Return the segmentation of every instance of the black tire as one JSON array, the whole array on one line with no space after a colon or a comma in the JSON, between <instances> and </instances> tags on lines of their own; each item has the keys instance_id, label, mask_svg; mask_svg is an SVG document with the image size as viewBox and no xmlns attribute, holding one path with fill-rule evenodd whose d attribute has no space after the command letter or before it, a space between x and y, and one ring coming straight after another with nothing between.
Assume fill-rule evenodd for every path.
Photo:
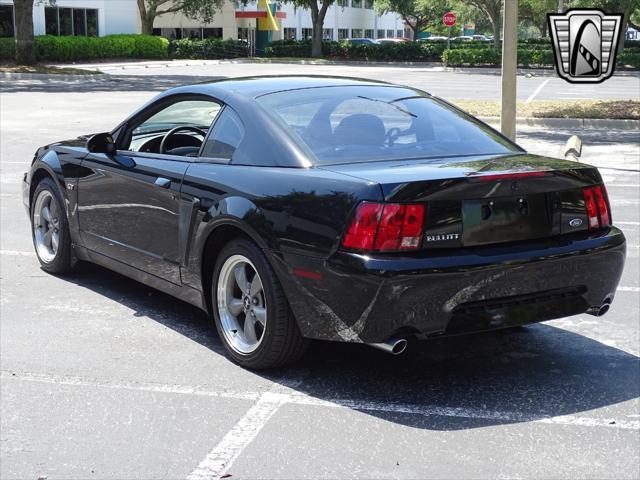
<instances>
[{"instance_id":1,"label":"black tire","mask_svg":"<svg viewBox=\"0 0 640 480\"><path fill-rule=\"evenodd\" d=\"M50 273L57 274L63 274L71 271L74 265L68 221L62 195L57 185L49 176L40 181L35 190L33 195L30 216L32 239L34 244L34 248L42 269ZM57 210L59 212L58 219L58 230L59 238L58 247L54 258L48 261L44 260L40 255L37 247L34 226L34 208L39 195L44 191L48 191L52 196L51 202L56 202Z\"/></svg>"},{"instance_id":2,"label":"black tire","mask_svg":"<svg viewBox=\"0 0 640 480\"><path fill-rule=\"evenodd\" d=\"M303 337L294 318L283 290L268 260L260 248L251 241L242 238L233 240L223 247L217 258L213 272L211 294L213 315L219 336L230 358L241 366L252 369L266 369L278 367L295 362L304 354L308 346L308 340ZM266 325L261 342L255 351L245 354L236 351L229 343L225 337L217 305L217 288L221 270L226 260L235 255L243 255L252 262L261 278L267 307L267 318Z\"/></svg>"}]
</instances>

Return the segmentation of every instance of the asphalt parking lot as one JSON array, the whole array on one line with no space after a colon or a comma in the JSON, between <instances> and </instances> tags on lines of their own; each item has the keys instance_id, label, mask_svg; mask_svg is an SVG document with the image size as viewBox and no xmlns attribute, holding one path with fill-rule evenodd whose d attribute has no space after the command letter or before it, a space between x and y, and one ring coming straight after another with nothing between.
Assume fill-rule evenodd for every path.
<instances>
[{"instance_id":1,"label":"asphalt parking lot","mask_svg":"<svg viewBox=\"0 0 640 480\"><path fill-rule=\"evenodd\" d=\"M638 478L640 474L640 133L632 131L520 129L518 141L532 152L556 156L569 135L580 134L585 142L583 161L601 166L609 190L614 222L624 230L628 240L627 264L613 305L606 317L576 316L515 330L411 345L405 356L393 357L365 346L316 343L298 366L266 373L247 372L228 361L208 318L195 308L102 268L85 265L72 275L59 278L42 272L33 253L28 222L19 194L21 174L27 169L37 146L83 133L107 131L160 89L201 76L231 76L234 69L205 72L186 69L164 79L144 71L127 73L120 81L73 84L21 80L3 81L0 101L0 478L118 479L139 478L313 478ZM449 77L432 76L429 81L444 92ZM362 67L358 76L378 75Z\"/></svg>"}]
</instances>

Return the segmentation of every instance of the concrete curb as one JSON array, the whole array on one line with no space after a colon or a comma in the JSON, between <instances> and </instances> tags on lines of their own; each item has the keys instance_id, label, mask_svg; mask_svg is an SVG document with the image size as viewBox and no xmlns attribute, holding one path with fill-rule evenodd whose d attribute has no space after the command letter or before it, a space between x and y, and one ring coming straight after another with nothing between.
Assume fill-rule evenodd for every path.
<instances>
[{"instance_id":1,"label":"concrete curb","mask_svg":"<svg viewBox=\"0 0 640 480\"><path fill-rule=\"evenodd\" d=\"M526 126L569 129L602 129L611 130L640 131L640 120L614 119L599 119L577 118L544 118L520 117L516 119L517 126ZM500 123L500 117L477 117L482 121L492 124Z\"/></svg>"},{"instance_id":2,"label":"concrete curb","mask_svg":"<svg viewBox=\"0 0 640 480\"><path fill-rule=\"evenodd\" d=\"M26 73L0 72L0 79L15 80L33 80L50 81L54 80L66 82L86 81L91 82L102 81L110 79L111 76L103 73L99 74L88 74L84 75L80 74L48 74Z\"/></svg>"}]
</instances>

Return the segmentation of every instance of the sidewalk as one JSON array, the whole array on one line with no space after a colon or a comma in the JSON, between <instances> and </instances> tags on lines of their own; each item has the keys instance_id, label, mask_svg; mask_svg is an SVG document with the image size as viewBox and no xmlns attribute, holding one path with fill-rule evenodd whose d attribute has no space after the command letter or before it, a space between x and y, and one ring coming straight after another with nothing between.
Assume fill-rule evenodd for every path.
<instances>
[{"instance_id":1,"label":"sidewalk","mask_svg":"<svg viewBox=\"0 0 640 480\"><path fill-rule=\"evenodd\" d=\"M116 62L98 63L81 63L67 64L63 63L51 64L51 66L62 67L71 66L82 69L107 71L137 69L160 68L215 65L233 63L240 64L275 64L298 65L334 65L357 66L418 68L431 71L470 73L500 74L502 69L494 67L446 67L440 62L371 61L359 60L344 60L278 57L257 57L253 58L220 59L208 60L191 59L149 61L125 60ZM555 70L551 68L517 68L518 75L530 74L534 76L556 76ZM640 71L628 70L617 70L614 76L625 76L640 77Z\"/></svg>"}]
</instances>

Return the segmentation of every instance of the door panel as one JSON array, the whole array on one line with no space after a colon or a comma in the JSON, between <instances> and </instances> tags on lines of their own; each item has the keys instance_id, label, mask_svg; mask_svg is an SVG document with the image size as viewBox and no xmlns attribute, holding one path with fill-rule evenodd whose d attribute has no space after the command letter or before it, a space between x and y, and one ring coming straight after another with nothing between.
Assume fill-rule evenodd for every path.
<instances>
[{"instance_id":1,"label":"door panel","mask_svg":"<svg viewBox=\"0 0 640 480\"><path fill-rule=\"evenodd\" d=\"M83 166L91 170L92 174L80 179L78 187L78 211L80 230L84 244L90 249L177 284L180 280L179 264L181 260L179 241L180 192L182 179L189 165L188 161L124 154L119 152L114 159L102 154L91 154L83 161Z\"/></svg>"}]
</instances>

